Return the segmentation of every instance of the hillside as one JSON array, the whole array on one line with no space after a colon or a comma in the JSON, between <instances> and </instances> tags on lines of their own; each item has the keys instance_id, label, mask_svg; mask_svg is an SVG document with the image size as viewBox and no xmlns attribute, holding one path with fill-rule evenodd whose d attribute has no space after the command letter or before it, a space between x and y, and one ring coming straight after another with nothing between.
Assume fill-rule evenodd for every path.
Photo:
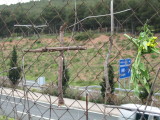
<instances>
[{"instance_id":1,"label":"hillside","mask_svg":"<svg viewBox=\"0 0 160 120\"><path fill-rule=\"evenodd\" d=\"M39 1L32 1L24 3L20 3L8 5L0 5L0 10L2 11L6 9L11 10L9 11L13 11L15 10L16 12L16 9L20 9L24 10L29 11L30 14L39 15L40 15L40 14L47 6L60 7L60 8L66 5L67 4L70 6L66 8L74 9L72 8L74 8L74 4L73 0L41 0ZM96 3L101 1L97 0L77 0L77 4L81 4L85 3L88 6L92 6L96 4Z\"/></svg>"},{"instance_id":2,"label":"hillside","mask_svg":"<svg viewBox=\"0 0 160 120\"><path fill-rule=\"evenodd\" d=\"M86 85L99 85L99 83L102 79L103 75L103 67L107 51L109 38L106 34L100 33L95 34L91 36L90 35L90 39L83 41L76 41L71 39L70 34L66 34L64 39L65 43L65 46L72 46L79 45L86 46L88 50L80 51L69 51L65 52L65 59L67 67L69 71L70 77L70 85L77 85L81 86ZM45 76L47 82L52 82L56 83L58 74L58 60L59 52L52 53L25 53L25 73L26 79L31 80L36 80L40 76ZM3 39L0 43L2 51L0 55L1 71L6 70L4 69L9 69L9 60L10 54L14 45L17 45L18 49L19 63L20 67L22 64L22 58L23 50L32 48L34 49L47 46L54 47L59 46L58 36L45 35L41 35L41 39L37 39L35 36L28 38L16 37ZM114 36L114 45L110 61L114 69L115 73L115 81L119 80L118 79L118 69L119 59L131 58L133 62L136 54L134 45L123 36L123 34L118 34ZM149 63L149 69L151 70L150 64L152 67L154 66L153 70L157 70L158 66L155 65L159 63L160 56L156 54L150 55L144 55ZM7 73L2 74L5 76ZM150 73L153 74L153 72Z\"/></svg>"},{"instance_id":3,"label":"hillside","mask_svg":"<svg viewBox=\"0 0 160 120\"><path fill-rule=\"evenodd\" d=\"M39 1L33 1L26 3L12 5L8 6L4 5L0 6L1 17L0 22L0 38L13 36L14 34L18 34L20 37L23 34L27 35L28 33L33 35L34 31L31 29L14 27L15 24L27 25L30 24L39 25L43 25L45 24L49 26L42 30L44 31L38 30L39 33L42 32L46 34L55 33L58 31L60 26L65 22L69 25L67 26L73 25L75 21L75 17L77 20L81 20L89 16L105 15L110 13L110 4L108 0L77 0L76 9L77 16L75 16L75 7L73 0L50 0L52 1L44 0ZM149 20L148 23L151 26L155 33L160 33L160 23L159 25L160 18L157 13L157 12L160 7L159 1L155 0L154 1L148 0L150 1L138 0L126 0L128 1L117 0L114 4L114 11L116 12L130 9L129 11L119 14L115 14L115 28L117 32L123 32L125 31L135 33L140 31L140 29L147 20ZM76 29L77 31L92 30L107 28L107 31L110 31L110 16L104 16L104 17L85 19ZM137 8L142 2L143 5Z\"/></svg>"}]
</instances>

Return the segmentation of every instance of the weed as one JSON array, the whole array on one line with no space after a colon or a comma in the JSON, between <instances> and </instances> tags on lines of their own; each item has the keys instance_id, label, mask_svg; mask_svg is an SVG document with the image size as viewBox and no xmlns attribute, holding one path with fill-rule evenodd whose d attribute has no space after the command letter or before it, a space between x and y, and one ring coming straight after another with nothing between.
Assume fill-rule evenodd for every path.
<instances>
[{"instance_id":1,"label":"weed","mask_svg":"<svg viewBox=\"0 0 160 120\"><path fill-rule=\"evenodd\" d=\"M42 42L40 41L36 41L36 44L40 44Z\"/></svg>"},{"instance_id":2,"label":"weed","mask_svg":"<svg viewBox=\"0 0 160 120\"><path fill-rule=\"evenodd\" d=\"M130 46L128 46L127 45L126 50L130 50Z\"/></svg>"},{"instance_id":3,"label":"weed","mask_svg":"<svg viewBox=\"0 0 160 120\"><path fill-rule=\"evenodd\" d=\"M151 57L153 59L157 58L159 56L157 55L152 54Z\"/></svg>"},{"instance_id":4,"label":"weed","mask_svg":"<svg viewBox=\"0 0 160 120\"><path fill-rule=\"evenodd\" d=\"M14 118L9 118L6 116L2 116L1 115L0 120L14 120Z\"/></svg>"},{"instance_id":5,"label":"weed","mask_svg":"<svg viewBox=\"0 0 160 120\"><path fill-rule=\"evenodd\" d=\"M64 98L65 97L73 99L81 99L82 97L81 96L81 92L77 90L73 90L69 88L66 89L66 94L64 94Z\"/></svg>"},{"instance_id":6,"label":"weed","mask_svg":"<svg viewBox=\"0 0 160 120\"><path fill-rule=\"evenodd\" d=\"M82 41L89 39L89 35L86 33L82 32L80 33L75 36L75 40Z\"/></svg>"}]
</instances>

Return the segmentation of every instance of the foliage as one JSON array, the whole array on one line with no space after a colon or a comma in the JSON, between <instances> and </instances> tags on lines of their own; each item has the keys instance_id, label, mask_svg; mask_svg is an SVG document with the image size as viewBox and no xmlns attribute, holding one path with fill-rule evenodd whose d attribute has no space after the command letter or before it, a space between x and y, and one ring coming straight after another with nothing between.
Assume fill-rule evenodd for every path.
<instances>
[{"instance_id":1,"label":"foliage","mask_svg":"<svg viewBox=\"0 0 160 120\"><path fill-rule=\"evenodd\" d=\"M63 93L66 94L66 89L70 86L68 84L70 77L69 76L68 69L66 67L65 61L63 59L63 72L62 83L63 89Z\"/></svg>"},{"instance_id":2,"label":"foliage","mask_svg":"<svg viewBox=\"0 0 160 120\"><path fill-rule=\"evenodd\" d=\"M140 92L138 96L142 101L142 103L145 103L143 101L146 100L149 94L147 90L142 86L141 85L139 89L140 91Z\"/></svg>"},{"instance_id":3,"label":"foliage","mask_svg":"<svg viewBox=\"0 0 160 120\"><path fill-rule=\"evenodd\" d=\"M50 86L46 86L46 89L42 89L42 93L45 94L53 95L54 96L58 96L58 90L57 92L58 87L53 85L48 85Z\"/></svg>"},{"instance_id":4,"label":"foliage","mask_svg":"<svg viewBox=\"0 0 160 120\"><path fill-rule=\"evenodd\" d=\"M150 30L148 25L146 23L143 28L143 32L141 32L138 38L133 38L125 34L125 36L131 40L135 45L137 48L137 55L135 60L132 66L131 73L132 71L131 81L133 84L134 89L137 96L140 94L141 90L140 88L143 86L147 91L149 94L151 86L150 85L151 83L149 82L150 78L148 69L144 63L142 61L142 57L144 54L159 53L160 53L158 48L156 47L157 45L156 41L157 37L154 37L152 32Z\"/></svg>"},{"instance_id":5,"label":"foliage","mask_svg":"<svg viewBox=\"0 0 160 120\"><path fill-rule=\"evenodd\" d=\"M0 116L0 120L15 120L13 118L9 118L5 116Z\"/></svg>"},{"instance_id":6,"label":"foliage","mask_svg":"<svg viewBox=\"0 0 160 120\"><path fill-rule=\"evenodd\" d=\"M86 40L90 38L88 34L84 32L81 32L76 35L75 36L75 40L82 41Z\"/></svg>"},{"instance_id":7,"label":"foliage","mask_svg":"<svg viewBox=\"0 0 160 120\"><path fill-rule=\"evenodd\" d=\"M81 94L82 93L78 90L74 90L69 88L66 89L66 94L64 94L64 97L74 99L78 99L78 100L82 99Z\"/></svg>"},{"instance_id":8,"label":"foliage","mask_svg":"<svg viewBox=\"0 0 160 120\"><path fill-rule=\"evenodd\" d=\"M22 68L18 67L17 58L18 58L17 53L15 45L13 48L12 55L10 59L10 69L8 73L8 77L14 86L15 85L18 83L18 82L21 76L21 69Z\"/></svg>"},{"instance_id":9,"label":"foliage","mask_svg":"<svg viewBox=\"0 0 160 120\"><path fill-rule=\"evenodd\" d=\"M113 68L110 64L108 67L109 83L111 88L111 95L113 93L115 89L114 82L114 73ZM103 81L100 83L101 89L101 94L103 98L105 97L106 87L105 79L103 77Z\"/></svg>"},{"instance_id":10,"label":"foliage","mask_svg":"<svg viewBox=\"0 0 160 120\"><path fill-rule=\"evenodd\" d=\"M39 0L41 1L33 1L26 3L21 4L21 7L19 7L19 4L11 5L10 6L2 5L0 6L1 14L0 28L4 29L0 31L0 35L3 37L7 37L11 36L11 32L13 31L17 33L17 35L24 35L24 31L28 31L31 35L35 32L31 29L25 28L26 27L19 28L14 26L17 22L18 20L19 24L31 24L31 20L34 24L38 25L45 24L46 22L50 25L44 29L44 33L49 33L51 32L56 33L59 29L60 25L67 21L68 25L73 25L74 21L75 14L74 9L74 2L70 1L56 0L51 0L49 6L48 1L44 0ZM143 24L145 22L147 18L151 18L150 21L151 26L155 29L155 33L160 31L160 25L159 21L160 19L159 17L151 17L155 14L155 12L149 4L150 4L159 8L160 6L159 2L155 0L153 0L148 3L147 1L143 1L144 5L140 7L137 9L135 8L142 2L139 0L131 0L125 1L125 3L120 0L118 0L118 5L116 1L115 3L114 1L114 7L115 11L119 11L127 9L129 5L132 10L136 9L135 15L138 17L133 16L129 17L126 22L126 24L123 24L123 28L126 29L131 29L131 27L133 31L138 31L138 30L141 26L140 22L136 18L140 19ZM88 16L95 15L101 15L109 13L108 7L105 6L110 6L110 2L106 0L101 1L97 0L91 0L83 1L79 0L78 2L77 0L77 19L81 20L86 17ZM86 31L90 29L95 30L99 28L103 28L110 27L110 21L105 19L108 17L100 18L102 17L94 19L95 18L87 19L86 19L82 27L82 24L78 24L79 27L76 27L76 31L82 31L84 27ZM131 10L120 14L117 14L116 17L119 21L125 21L127 17L131 14ZM29 8L33 8L27 11L25 10ZM118 24L117 21L115 21L115 24Z\"/></svg>"},{"instance_id":11,"label":"foliage","mask_svg":"<svg viewBox=\"0 0 160 120\"><path fill-rule=\"evenodd\" d=\"M152 54L151 57L153 59L157 58L159 56Z\"/></svg>"},{"instance_id":12,"label":"foliage","mask_svg":"<svg viewBox=\"0 0 160 120\"><path fill-rule=\"evenodd\" d=\"M94 95L93 93L90 97L89 95L89 101L95 103L99 103L103 104L104 103L104 99L99 93L98 96L96 92Z\"/></svg>"}]
</instances>

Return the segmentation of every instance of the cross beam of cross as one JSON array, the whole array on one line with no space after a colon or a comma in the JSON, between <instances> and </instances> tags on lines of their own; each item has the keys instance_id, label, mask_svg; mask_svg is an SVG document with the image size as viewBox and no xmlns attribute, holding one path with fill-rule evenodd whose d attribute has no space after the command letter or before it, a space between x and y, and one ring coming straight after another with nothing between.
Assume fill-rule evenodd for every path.
<instances>
[{"instance_id":1,"label":"cross beam of cross","mask_svg":"<svg viewBox=\"0 0 160 120\"><path fill-rule=\"evenodd\" d=\"M23 50L26 52L49 52L62 51L75 50L85 50L86 48L82 46L70 46L68 47L46 47L32 50Z\"/></svg>"},{"instance_id":2,"label":"cross beam of cross","mask_svg":"<svg viewBox=\"0 0 160 120\"><path fill-rule=\"evenodd\" d=\"M58 78L58 96L59 102L58 100L58 105L63 105L64 103L63 94L62 81L64 70L63 71L64 57L64 52L70 50L86 50L86 47L80 46L73 46L63 47L63 45L64 39L63 41L64 29L66 28L66 24L63 24L60 28L60 41L61 47L47 47L41 48L30 50L24 50L24 52L35 52L33 53L40 52L54 52L58 51L60 52L59 63Z\"/></svg>"}]
</instances>

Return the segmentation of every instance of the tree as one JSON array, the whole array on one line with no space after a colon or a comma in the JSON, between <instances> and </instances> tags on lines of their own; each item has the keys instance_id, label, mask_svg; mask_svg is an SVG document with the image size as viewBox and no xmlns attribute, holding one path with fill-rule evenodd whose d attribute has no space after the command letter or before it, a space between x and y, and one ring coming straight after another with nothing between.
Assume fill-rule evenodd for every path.
<instances>
[{"instance_id":1,"label":"tree","mask_svg":"<svg viewBox=\"0 0 160 120\"><path fill-rule=\"evenodd\" d=\"M70 77L69 76L68 69L66 67L65 60L63 60L63 70L62 83L63 89L63 93L66 94L66 89L67 89L69 85L68 84Z\"/></svg>"},{"instance_id":2,"label":"tree","mask_svg":"<svg viewBox=\"0 0 160 120\"><path fill-rule=\"evenodd\" d=\"M49 27L51 31L52 30L55 34L57 32L60 27L63 22L64 24L64 22L66 18L66 14L68 14L64 12L66 12L65 8L54 7L52 6L50 7L45 7L45 8L42 13L41 16L44 18L47 23L49 23ZM50 32L46 30L45 32L48 33L46 32Z\"/></svg>"},{"instance_id":3,"label":"tree","mask_svg":"<svg viewBox=\"0 0 160 120\"><path fill-rule=\"evenodd\" d=\"M22 68L18 67L17 58L18 58L17 53L15 45L13 48L12 55L10 61L10 69L8 75L8 77L11 82L14 86L17 85L21 76L21 69Z\"/></svg>"},{"instance_id":4,"label":"tree","mask_svg":"<svg viewBox=\"0 0 160 120\"><path fill-rule=\"evenodd\" d=\"M114 84L114 73L113 68L110 64L108 67L109 83L109 84L111 88L110 94L114 94L113 93L115 89ZM103 80L100 84L101 88L101 94L103 98L105 97L106 87L105 79L103 76Z\"/></svg>"}]
</instances>

